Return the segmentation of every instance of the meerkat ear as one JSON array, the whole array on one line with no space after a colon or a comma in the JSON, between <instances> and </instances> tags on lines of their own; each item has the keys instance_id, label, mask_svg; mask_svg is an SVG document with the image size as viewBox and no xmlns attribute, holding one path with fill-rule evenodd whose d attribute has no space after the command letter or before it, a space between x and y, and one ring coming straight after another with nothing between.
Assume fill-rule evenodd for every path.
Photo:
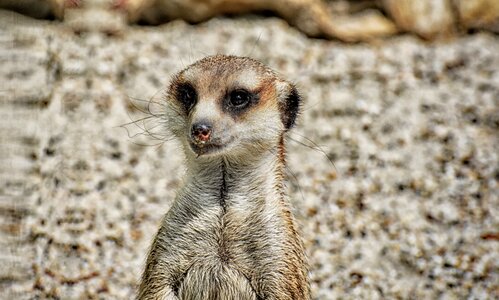
<instances>
[{"instance_id":1,"label":"meerkat ear","mask_svg":"<svg viewBox=\"0 0 499 300\"><path fill-rule=\"evenodd\" d=\"M281 119L286 130L291 129L294 125L300 108L301 102L301 97L298 92L295 86L288 83L284 93L279 103L279 107L281 114Z\"/></svg>"}]
</instances>

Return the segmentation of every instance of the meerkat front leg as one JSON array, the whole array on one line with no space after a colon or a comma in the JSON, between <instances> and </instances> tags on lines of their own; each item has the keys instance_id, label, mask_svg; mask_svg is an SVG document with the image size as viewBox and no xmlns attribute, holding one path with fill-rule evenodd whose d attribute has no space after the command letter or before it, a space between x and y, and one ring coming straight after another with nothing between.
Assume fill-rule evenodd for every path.
<instances>
[{"instance_id":1,"label":"meerkat front leg","mask_svg":"<svg viewBox=\"0 0 499 300\"><path fill-rule=\"evenodd\" d=\"M182 250L171 252L169 245L175 243L170 235L176 231L167 229L169 228L167 220L163 220L159 230L150 249L138 294L136 299L145 300L155 300L159 299L166 300L178 300L177 294L178 284L182 275L188 267L186 263L185 256Z\"/></svg>"}]
</instances>

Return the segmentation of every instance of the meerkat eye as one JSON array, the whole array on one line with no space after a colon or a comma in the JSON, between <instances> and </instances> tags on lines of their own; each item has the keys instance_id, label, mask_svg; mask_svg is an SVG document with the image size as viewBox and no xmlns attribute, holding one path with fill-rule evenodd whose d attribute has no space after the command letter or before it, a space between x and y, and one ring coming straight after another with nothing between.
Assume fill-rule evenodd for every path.
<instances>
[{"instance_id":1,"label":"meerkat eye","mask_svg":"<svg viewBox=\"0 0 499 300\"><path fill-rule=\"evenodd\" d=\"M184 83L177 88L177 98L184 106L186 110L189 110L194 105L197 100L197 93L193 86L192 85L188 83Z\"/></svg>"},{"instance_id":2,"label":"meerkat eye","mask_svg":"<svg viewBox=\"0 0 499 300\"><path fill-rule=\"evenodd\" d=\"M229 100L230 104L234 107L241 108L245 106L250 102L252 98L252 94L251 93L247 91L242 89L237 89L239 90L235 90L230 93Z\"/></svg>"}]
</instances>

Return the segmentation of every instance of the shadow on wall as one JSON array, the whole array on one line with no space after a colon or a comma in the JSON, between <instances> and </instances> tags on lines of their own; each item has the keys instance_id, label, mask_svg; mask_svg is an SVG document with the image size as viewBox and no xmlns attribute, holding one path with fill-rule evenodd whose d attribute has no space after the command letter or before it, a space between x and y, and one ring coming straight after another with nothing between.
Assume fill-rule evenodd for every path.
<instances>
[{"instance_id":1,"label":"shadow on wall","mask_svg":"<svg viewBox=\"0 0 499 300\"><path fill-rule=\"evenodd\" d=\"M202 22L219 15L270 12L282 18L302 32L309 36L353 42L370 40L394 35L401 32L412 32L425 39L435 39L448 38L454 35L472 30L486 30L499 33L499 0L421 0L417 1L407 0L276 0L272 1L262 0L185 0L181 1L161 0L0 0L0 8L10 9L37 18L56 18L64 20L68 11L82 10L99 11L113 11L123 15L131 23L139 22L147 24L160 24L177 18L192 23ZM99 13L84 14L88 18L100 16Z\"/></svg>"}]
</instances>

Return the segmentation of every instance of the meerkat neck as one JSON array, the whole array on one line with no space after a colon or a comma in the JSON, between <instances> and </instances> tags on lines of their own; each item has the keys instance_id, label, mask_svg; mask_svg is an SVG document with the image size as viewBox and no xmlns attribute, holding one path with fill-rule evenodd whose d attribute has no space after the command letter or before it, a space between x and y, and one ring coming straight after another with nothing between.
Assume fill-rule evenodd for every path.
<instances>
[{"instance_id":1,"label":"meerkat neck","mask_svg":"<svg viewBox=\"0 0 499 300\"><path fill-rule=\"evenodd\" d=\"M282 200L283 192L283 171L285 167L284 150L284 146L280 146L277 150L261 152L257 155L253 155L243 160L227 156L206 159L194 158L188 159L187 177L190 181L185 184L194 188L203 194L207 194L218 200L218 204L224 209L229 205L234 204L242 204L237 201L247 201L247 198L256 199L266 199L269 201Z\"/></svg>"}]
</instances>

